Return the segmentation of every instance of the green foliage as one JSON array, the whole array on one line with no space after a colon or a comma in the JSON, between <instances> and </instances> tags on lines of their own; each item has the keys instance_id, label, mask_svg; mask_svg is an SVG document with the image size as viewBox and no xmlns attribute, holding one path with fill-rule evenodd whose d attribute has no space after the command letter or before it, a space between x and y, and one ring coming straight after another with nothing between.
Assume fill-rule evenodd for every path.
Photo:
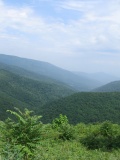
<instances>
[{"instance_id":1,"label":"green foliage","mask_svg":"<svg viewBox=\"0 0 120 160\"><path fill-rule=\"evenodd\" d=\"M18 112L10 111L16 117L15 121L9 119L5 122L0 121L0 153L4 153L4 158L2 154L0 157L1 160L48 160L46 159L53 160L67 160L65 159L74 160L119 160L120 156L120 125L111 123L112 122L107 121L103 123L93 124L88 124L80 123L74 126L71 126L68 121L67 117L61 114L59 117L53 120L52 124L41 124L39 121L39 117L36 124L39 128L38 137L35 137L39 140L37 142L31 139L34 145L34 148L28 147L28 143L25 142L29 140L23 137L27 134L20 135L22 132L19 133L15 130L20 128L26 130L31 134L29 127L31 128L31 125L24 128L28 122L28 117L33 118L32 121L33 122L34 116L31 116L32 112L26 109L24 113L19 110L16 111ZM61 138L59 136L63 134L62 126L66 127L64 132L68 131L67 124L72 127L74 135L75 135L74 139L66 139L62 138L67 136L66 135ZM24 145L21 140L20 136L24 141ZM14 137L15 134L19 135ZM7 125L10 124L10 126Z\"/></svg>"},{"instance_id":2,"label":"green foliage","mask_svg":"<svg viewBox=\"0 0 120 160\"><path fill-rule=\"evenodd\" d=\"M58 118L55 118L52 122L52 128L57 130L59 133L59 137L58 135L59 139L65 140L68 140L73 139L74 135L73 137L73 127L69 124L67 116L60 114Z\"/></svg>"},{"instance_id":3,"label":"green foliage","mask_svg":"<svg viewBox=\"0 0 120 160\"><path fill-rule=\"evenodd\" d=\"M18 109L16 107L16 112L14 111L8 110L8 112L9 112L15 116L16 120L13 120L9 118L4 122L3 136L3 153L5 157L11 156L10 155L11 152L13 156L14 154L14 159L16 159L17 153L20 153L23 159L26 160L27 160L34 157L35 156L34 154L36 147L37 149L37 144L39 144L41 136L40 137L41 133L42 123L38 120L40 120L41 116L36 116L31 115L32 113L32 111L30 111L27 109L24 110L24 112L22 112ZM9 152L6 151L9 150Z\"/></svg>"},{"instance_id":4,"label":"green foliage","mask_svg":"<svg viewBox=\"0 0 120 160\"><path fill-rule=\"evenodd\" d=\"M104 122L100 128L100 133L102 136L110 138L111 137L114 135L114 131L112 125L112 123L108 121Z\"/></svg>"},{"instance_id":5,"label":"green foliage","mask_svg":"<svg viewBox=\"0 0 120 160\"><path fill-rule=\"evenodd\" d=\"M57 129L64 125L65 123L65 125L68 124L68 119L66 115L64 115L60 114L58 118L55 118L52 122L52 126L53 128L57 128Z\"/></svg>"},{"instance_id":6,"label":"green foliage","mask_svg":"<svg viewBox=\"0 0 120 160\"><path fill-rule=\"evenodd\" d=\"M80 122L88 123L101 122L106 121L104 120L109 120L115 123L120 123L119 113L120 107L120 92L106 93L78 93L71 95L75 91L72 91L69 87L64 84L51 79L45 80L41 75L37 75L34 73L25 71L21 68L13 66L4 66L0 62L0 114L1 112L0 120L4 120L9 116L6 112L7 109L13 110L14 107L21 108L19 109L27 108L31 110L34 110L36 114L43 115L42 121L45 123L49 123L61 113L69 118L69 122L72 124L76 124ZM19 76L17 73L20 71ZM7 68L11 68L10 70Z\"/></svg>"},{"instance_id":7,"label":"green foliage","mask_svg":"<svg viewBox=\"0 0 120 160\"><path fill-rule=\"evenodd\" d=\"M101 149L107 151L114 149L120 148L120 128L117 124L117 126L114 126L111 122L107 121L103 123L102 123L100 127L98 127L100 128L96 130L92 132L91 132L86 136L83 138L82 138L81 142L89 149Z\"/></svg>"},{"instance_id":8,"label":"green foliage","mask_svg":"<svg viewBox=\"0 0 120 160\"><path fill-rule=\"evenodd\" d=\"M44 78L38 77L37 81L31 78L27 78L24 76L20 76L16 74L12 73L12 71L9 71L4 69L0 69L0 113L1 113L0 120L5 120L8 116L8 114L6 112L7 109L13 110L15 106L16 107L21 109L26 108L33 110L37 113L42 110L40 108L47 103L53 101L62 97L67 96L75 92L71 90L71 89L64 85L58 82L47 79L49 80L44 81ZM25 73L27 74L27 70ZM34 73L33 76L34 78Z\"/></svg>"},{"instance_id":9,"label":"green foliage","mask_svg":"<svg viewBox=\"0 0 120 160\"><path fill-rule=\"evenodd\" d=\"M90 123L103 122L107 120L108 120L114 123L120 123L120 113L119 115L120 107L120 92L105 93L101 93L83 92L80 93L76 93L72 95L49 103L41 107L41 109L40 114L44 116L45 118L43 122L46 123L48 123L49 122L60 114L66 115L68 118L70 123L72 124L76 124L80 122L86 123Z\"/></svg>"}]
</instances>

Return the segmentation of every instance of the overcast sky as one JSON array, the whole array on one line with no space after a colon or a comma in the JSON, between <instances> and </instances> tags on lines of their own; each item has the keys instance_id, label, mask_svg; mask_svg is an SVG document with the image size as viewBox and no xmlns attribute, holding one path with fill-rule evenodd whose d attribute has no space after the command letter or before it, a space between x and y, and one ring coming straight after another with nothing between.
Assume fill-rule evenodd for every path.
<instances>
[{"instance_id":1,"label":"overcast sky","mask_svg":"<svg viewBox=\"0 0 120 160\"><path fill-rule=\"evenodd\" d=\"M14 55L22 57L30 58L48 62L68 70L88 72L101 72L120 73L120 0L0 0L0 53Z\"/></svg>"}]
</instances>

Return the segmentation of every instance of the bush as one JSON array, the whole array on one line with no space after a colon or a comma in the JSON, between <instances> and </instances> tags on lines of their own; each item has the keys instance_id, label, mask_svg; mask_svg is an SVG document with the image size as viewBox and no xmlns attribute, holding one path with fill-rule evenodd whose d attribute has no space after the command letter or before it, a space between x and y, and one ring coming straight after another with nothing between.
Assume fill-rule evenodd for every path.
<instances>
[{"instance_id":1,"label":"bush","mask_svg":"<svg viewBox=\"0 0 120 160\"><path fill-rule=\"evenodd\" d=\"M37 147L38 142L39 144L41 131L42 123L38 120L40 120L41 116L31 116L31 115L33 112L26 109L22 112L18 109L16 107L16 112L8 110L8 111L16 117L16 120L13 120L9 118L4 122L3 136L3 153L4 157L8 157L8 154L9 156L11 152L13 157L12 160L17 159L18 153L22 156L20 158L25 160L32 159L33 159L34 155L34 152ZM10 153L7 152L9 151Z\"/></svg>"},{"instance_id":2,"label":"bush","mask_svg":"<svg viewBox=\"0 0 120 160\"><path fill-rule=\"evenodd\" d=\"M52 122L52 128L58 131L59 133L59 134L58 138L64 140L69 140L74 138L74 132L73 128L68 122L67 116L60 114L58 118L55 118Z\"/></svg>"},{"instance_id":3,"label":"bush","mask_svg":"<svg viewBox=\"0 0 120 160\"><path fill-rule=\"evenodd\" d=\"M102 124L99 129L100 130L97 130L91 133L85 137L81 139L82 144L83 144L89 149L99 149L99 148L103 150L107 150L107 151L118 148L120 147L120 129L115 129L113 124L111 122L107 121L103 123Z\"/></svg>"}]
</instances>

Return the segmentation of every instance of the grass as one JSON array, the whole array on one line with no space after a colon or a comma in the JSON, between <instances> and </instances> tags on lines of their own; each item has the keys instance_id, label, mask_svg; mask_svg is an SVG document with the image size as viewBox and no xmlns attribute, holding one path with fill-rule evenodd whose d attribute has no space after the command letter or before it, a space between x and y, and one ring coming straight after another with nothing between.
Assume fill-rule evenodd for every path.
<instances>
[{"instance_id":1,"label":"grass","mask_svg":"<svg viewBox=\"0 0 120 160\"><path fill-rule=\"evenodd\" d=\"M99 150L87 150L81 143L74 140L75 141L64 141L66 142L60 141L45 141L41 142L41 144L38 148L38 157L42 160L75 160L120 160L120 150L114 150L111 152L103 152Z\"/></svg>"},{"instance_id":2,"label":"grass","mask_svg":"<svg viewBox=\"0 0 120 160\"><path fill-rule=\"evenodd\" d=\"M74 140L64 141L57 139L57 132L52 132L54 131L49 129L50 126L46 127L43 138L38 146L38 148L36 151L37 159L44 160L120 160L120 149L116 150L113 150L106 152L99 149L94 150L90 150L85 147L80 141L81 137L83 137L89 133L99 128L100 124L96 125L86 125L81 123L75 126L74 125L75 133L75 138Z\"/></svg>"}]
</instances>

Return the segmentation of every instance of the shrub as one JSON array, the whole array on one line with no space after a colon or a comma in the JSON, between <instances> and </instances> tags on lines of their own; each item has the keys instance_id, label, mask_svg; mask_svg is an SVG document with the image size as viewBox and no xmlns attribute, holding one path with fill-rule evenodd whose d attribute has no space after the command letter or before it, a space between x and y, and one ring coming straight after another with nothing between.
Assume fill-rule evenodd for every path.
<instances>
[{"instance_id":1,"label":"shrub","mask_svg":"<svg viewBox=\"0 0 120 160\"><path fill-rule=\"evenodd\" d=\"M21 155L21 159L28 160L28 159L32 159L34 156L34 152L40 140L40 136L42 124L39 120L40 120L41 116L32 116L33 111L28 111L30 110L26 109L22 113L19 109L15 108L16 109L16 113L15 111L7 110L16 117L16 120L11 119L9 118L4 122L3 139L3 154L6 158L8 155L8 154L10 155L8 152L8 147L10 153L13 153L13 157L12 160L15 159L18 154Z\"/></svg>"},{"instance_id":2,"label":"shrub","mask_svg":"<svg viewBox=\"0 0 120 160\"><path fill-rule=\"evenodd\" d=\"M68 122L67 116L60 114L58 118L55 118L52 122L52 128L58 131L59 133L59 134L58 138L64 140L69 140L74 138L74 132L73 128Z\"/></svg>"},{"instance_id":3,"label":"shrub","mask_svg":"<svg viewBox=\"0 0 120 160\"><path fill-rule=\"evenodd\" d=\"M99 148L103 150L108 150L106 151L110 150L115 149L120 147L120 133L118 128L118 130L116 129L115 131L114 126L111 122L107 121L103 123L102 124L99 129L100 130L97 130L93 132L86 136L87 137L82 138L81 142L89 149L99 149Z\"/></svg>"}]
</instances>

